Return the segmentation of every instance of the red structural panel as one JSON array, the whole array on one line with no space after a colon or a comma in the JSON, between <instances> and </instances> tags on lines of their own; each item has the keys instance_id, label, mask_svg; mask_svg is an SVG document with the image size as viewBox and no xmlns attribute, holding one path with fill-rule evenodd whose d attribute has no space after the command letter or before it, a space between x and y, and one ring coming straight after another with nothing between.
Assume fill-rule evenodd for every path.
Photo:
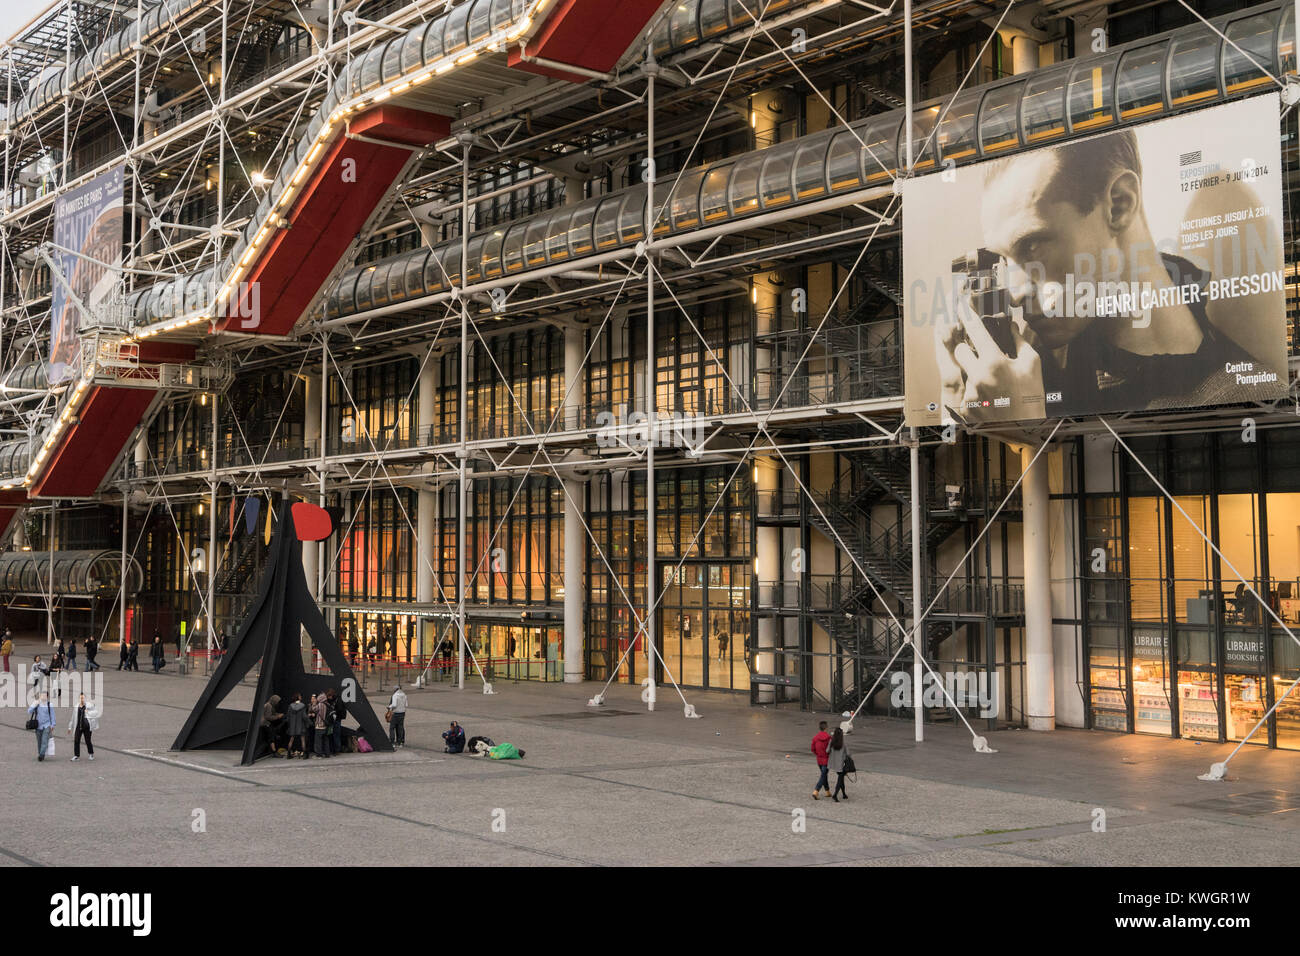
<instances>
[{"instance_id":1,"label":"red structural panel","mask_svg":"<svg viewBox=\"0 0 1300 956\"><path fill-rule=\"evenodd\" d=\"M526 43L524 54L603 73L610 71L641 32L661 5L660 0L620 0L616 4L605 0L562 0L537 34ZM588 77L525 61L518 48L509 51L508 62L510 66L547 76L587 83Z\"/></svg>"},{"instance_id":2,"label":"red structural panel","mask_svg":"<svg viewBox=\"0 0 1300 956\"><path fill-rule=\"evenodd\" d=\"M83 497L94 493L146 412L156 393L153 388L137 388L94 386L86 392L76 415L46 463L31 492L33 497ZM139 345L139 361L148 364L167 363L184 364L194 361L195 347L190 343L146 342Z\"/></svg>"},{"instance_id":3,"label":"red structural panel","mask_svg":"<svg viewBox=\"0 0 1300 956\"><path fill-rule=\"evenodd\" d=\"M219 328L256 334L285 335L292 330L374 210L387 193L410 156L410 150L396 145L382 145L373 139L422 147L448 135L450 121L445 117L388 104L352 118L349 131L368 140L348 139L342 126L289 211L287 228L278 229L247 275L239 307L219 322Z\"/></svg>"},{"instance_id":4,"label":"red structural panel","mask_svg":"<svg viewBox=\"0 0 1300 956\"><path fill-rule=\"evenodd\" d=\"M21 489L0 490L0 537L6 533L14 519L28 502L28 497L26 491Z\"/></svg>"},{"instance_id":5,"label":"red structural panel","mask_svg":"<svg viewBox=\"0 0 1300 956\"><path fill-rule=\"evenodd\" d=\"M75 424L70 426L51 455L31 491L32 497L87 497L95 492L156 395L154 389L92 386L82 399Z\"/></svg>"}]
</instances>

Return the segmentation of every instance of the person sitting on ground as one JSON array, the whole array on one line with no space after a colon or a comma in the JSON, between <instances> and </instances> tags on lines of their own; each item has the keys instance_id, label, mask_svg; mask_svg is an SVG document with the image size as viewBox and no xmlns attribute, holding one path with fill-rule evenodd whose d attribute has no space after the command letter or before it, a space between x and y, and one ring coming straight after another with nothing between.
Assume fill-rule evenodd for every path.
<instances>
[{"instance_id":1,"label":"person sitting on ground","mask_svg":"<svg viewBox=\"0 0 1300 956\"><path fill-rule=\"evenodd\" d=\"M443 732L442 736L446 744L444 752L454 754L463 753L465 746L465 733L462 727L457 722L452 720L448 731Z\"/></svg>"}]
</instances>

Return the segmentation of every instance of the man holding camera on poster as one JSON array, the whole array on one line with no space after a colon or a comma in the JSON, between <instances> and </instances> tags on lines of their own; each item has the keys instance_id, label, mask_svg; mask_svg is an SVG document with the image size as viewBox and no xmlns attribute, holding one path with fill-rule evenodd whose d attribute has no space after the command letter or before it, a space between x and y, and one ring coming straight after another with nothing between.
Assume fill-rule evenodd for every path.
<instances>
[{"instance_id":1,"label":"man holding camera on poster","mask_svg":"<svg viewBox=\"0 0 1300 956\"><path fill-rule=\"evenodd\" d=\"M1159 251L1143 209L1142 173L1135 134L1126 131L989 163L982 178L981 225L986 246L952 263L969 300L958 304L959 321L936 325L936 352L947 416L960 421L995 421L1110 411L1203 406L1256 397L1226 369L1262 369L1261 363L1212 325L1206 312L1208 274L1185 259ZM1141 287L1141 295L1110 294Z\"/></svg>"}]
</instances>

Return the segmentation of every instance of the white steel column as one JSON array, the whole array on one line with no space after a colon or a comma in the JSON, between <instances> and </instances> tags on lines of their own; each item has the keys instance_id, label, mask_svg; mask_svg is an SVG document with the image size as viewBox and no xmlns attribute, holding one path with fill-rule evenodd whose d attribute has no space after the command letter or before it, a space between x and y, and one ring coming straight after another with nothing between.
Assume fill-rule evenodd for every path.
<instances>
[{"instance_id":1,"label":"white steel column","mask_svg":"<svg viewBox=\"0 0 1300 956\"><path fill-rule=\"evenodd\" d=\"M655 79L658 69L652 50L648 45L645 67L647 78L647 155L646 176L647 196L644 235L644 246L646 261L646 282L645 400L648 436L646 455L646 613L645 627L646 647L646 700L649 711L654 711L656 700L655 670L654 665L656 636L655 617L657 583L655 562L657 543L654 452L658 434L656 423L655 319L654 306L653 232L656 216L654 201L656 176L654 99Z\"/></svg>"},{"instance_id":2,"label":"white steel column","mask_svg":"<svg viewBox=\"0 0 1300 956\"><path fill-rule=\"evenodd\" d=\"M53 618L54 596L54 571L55 533L57 506L57 501L51 503L48 533L48 557L49 561L47 579L47 643L53 644L55 631Z\"/></svg>"},{"instance_id":3,"label":"white steel column","mask_svg":"<svg viewBox=\"0 0 1300 956\"><path fill-rule=\"evenodd\" d=\"M302 375L304 394L304 443L309 450L313 442L322 441L321 422L322 398L320 381L311 375ZM302 561L304 576L309 588L318 593L322 546L322 542L304 541L302 545ZM320 594L315 592L314 596L319 600Z\"/></svg>"},{"instance_id":4,"label":"white steel column","mask_svg":"<svg viewBox=\"0 0 1300 956\"><path fill-rule=\"evenodd\" d=\"M581 682L584 674L583 660L585 645L585 566L587 537L583 521L586 500L585 483L578 478L564 478L565 507L563 524L564 544L564 634L563 645L565 682ZM585 405L582 379L585 338L583 327L569 324L564 331L564 377L567 400L564 415L563 429L575 428L580 424L582 411Z\"/></svg>"},{"instance_id":5,"label":"white steel column","mask_svg":"<svg viewBox=\"0 0 1300 956\"><path fill-rule=\"evenodd\" d=\"M129 568L127 551L128 543L128 515L129 491L124 484L123 489L121 541L121 578L119 592L119 643L124 642L126 638L126 608L128 572ZM18 517L22 520L22 512Z\"/></svg>"},{"instance_id":6,"label":"white steel column","mask_svg":"<svg viewBox=\"0 0 1300 956\"><path fill-rule=\"evenodd\" d=\"M436 506L437 491L420 488L417 494L416 589L416 601L422 604L433 604L436 592L433 565L436 558L434 545L437 527ZM422 444L435 444L436 397L439 390L440 359L429 353L421 369L418 385L417 421L419 429L426 435ZM420 633L419 638L422 647L424 634ZM423 629L422 621L418 626Z\"/></svg>"},{"instance_id":7,"label":"white steel column","mask_svg":"<svg viewBox=\"0 0 1300 956\"><path fill-rule=\"evenodd\" d=\"M216 646L217 620L215 605L215 582L217 573L219 548L217 525L218 492L217 471L218 427L218 393L214 392L212 397L211 410L210 488L209 533L208 549L205 569L207 573L207 608L206 621L208 656L210 660ZM185 641L185 646L187 651L189 642Z\"/></svg>"},{"instance_id":8,"label":"white steel column","mask_svg":"<svg viewBox=\"0 0 1300 956\"><path fill-rule=\"evenodd\" d=\"M1049 487L1047 451L1043 452L1032 465L1035 449L1025 445L1021 448L1022 466L1025 470L1022 486L1023 514L1023 543L1025 618L1024 640L1026 712L1028 728L1032 730L1049 731L1054 729L1054 653L1052 635L1052 614L1049 536Z\"/></svg>"},{"instance_id":9,"label":"white steel column","mask_svg":"<svg viewBox=\"0 0 1300 956\"><path fill-rule=\"evenodd\" d=\"M457 686L462 690L464 686L464 652L467 639L466 623L467 510L468 407L467 395L469 335L468 328L468 301L461 297L461 312L459 410L458 420L460 434L459 463L457 561L458 601L457 615L458 629L458 675ZM461 243L461 285L465 285L469 268L467 258L468 234L470 226L469 161L472 138L467 135L462 138Z\"/></svg>"},{"instance_id":10,"label":"white steel column","mask_svg":"<svg viewBox=\"0 0 1300 956\"><path fill-rule=\"evenodd\" d=\"M913 427L909 433L910 443L912 567L912 622L914 737L918 743L924 738L924 722L922 680L924 666L921 640L922 630L920 615L923 604L923 593L921 587L922 544L920 515L919 448L919 432ZM912 0L904 0L905 136L905 171L907 176L911 175L914 162L913 150L914 146L913 117L914 81L912 47Z\"/></svg>"}]
</instances>

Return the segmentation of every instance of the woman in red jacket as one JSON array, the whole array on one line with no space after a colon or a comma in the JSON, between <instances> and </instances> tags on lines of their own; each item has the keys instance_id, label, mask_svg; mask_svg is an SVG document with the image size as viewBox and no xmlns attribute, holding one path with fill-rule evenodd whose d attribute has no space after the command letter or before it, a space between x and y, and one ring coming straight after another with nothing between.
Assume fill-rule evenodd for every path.
<instances>
[{"instance_id":1,"label":"woman in red jacket","mask_svg":"<svg viewBox=\"0 0 1300 956\"><path fill-rule=\"evenodd\" d=\"M819 726L819 732L812 738L811 750L816 756L820 771L820 775L813 792L814 799L819 799L819 791L824 789L827 796L831 795L828 779L829 747L831 736L826 732L827 721L820 721Z\"/></svg>"}]
</instances>

